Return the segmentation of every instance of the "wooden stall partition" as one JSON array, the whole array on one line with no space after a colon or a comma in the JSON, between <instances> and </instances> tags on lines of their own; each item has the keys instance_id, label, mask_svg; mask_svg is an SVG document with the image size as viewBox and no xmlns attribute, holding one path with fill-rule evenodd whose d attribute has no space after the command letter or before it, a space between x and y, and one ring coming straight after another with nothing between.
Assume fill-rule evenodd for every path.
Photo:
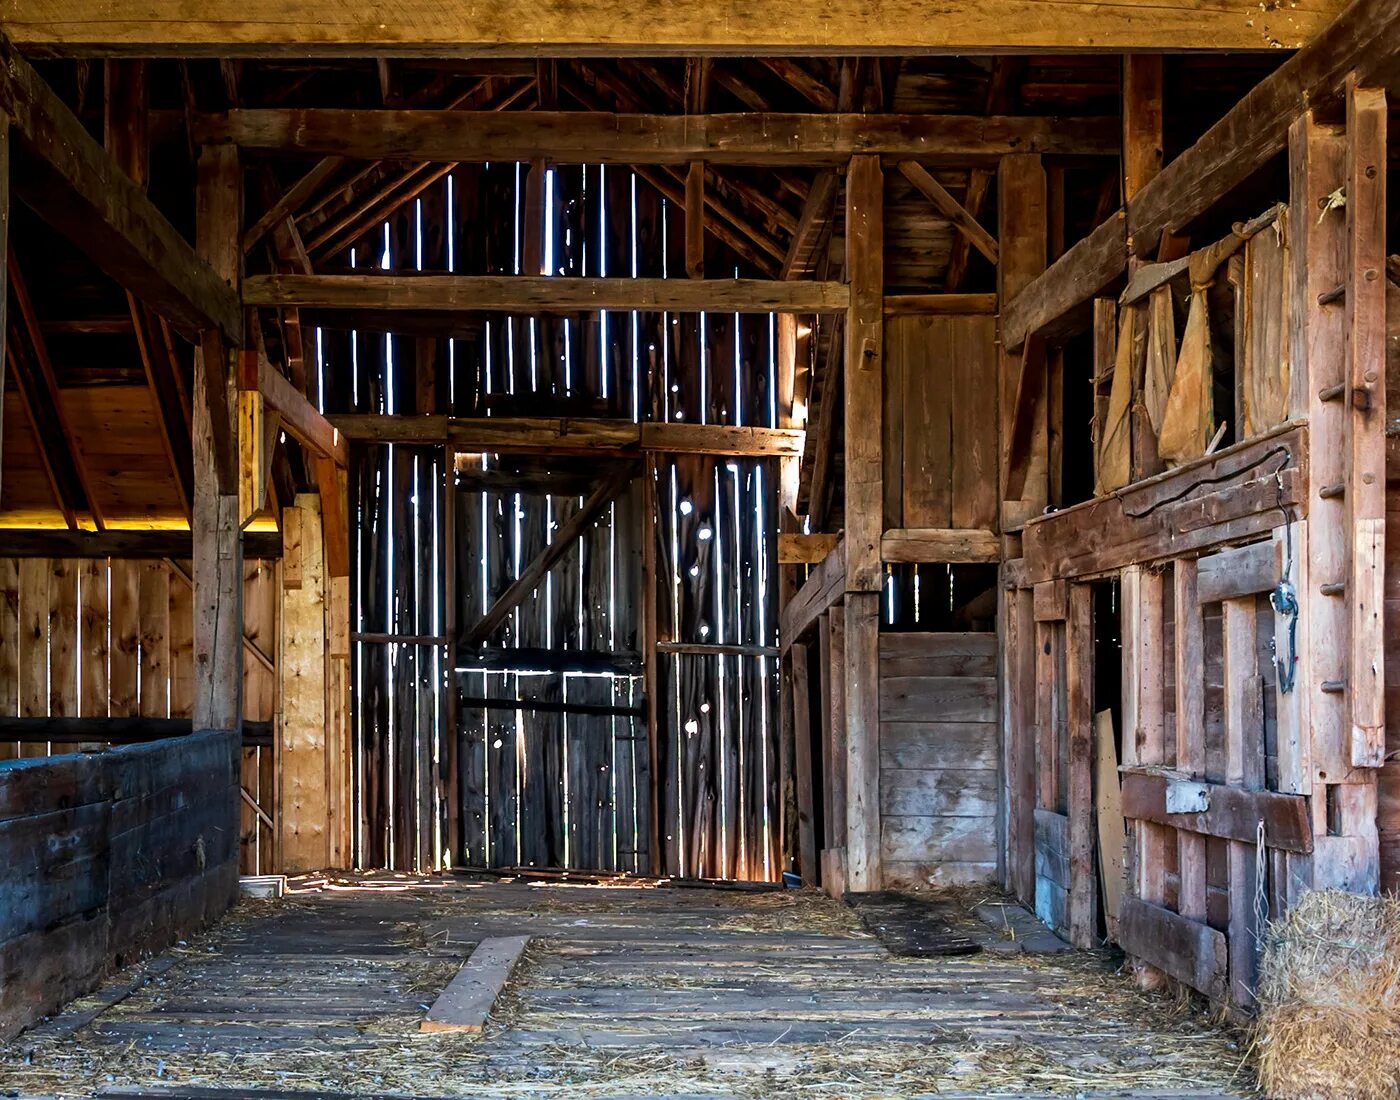
<instances>
[{"instance_id":1,"label":"wooden stall partition","mask_svg":"<svg viewBox=\"0 0 1400 1100\"><path fill-rule=\"evenodd\" d=\"M915 890L994 881L998 868L998 768L996 635L985 633L887 633L880 634L880 799L884 880L888 888Z\"/></svg>"}]
</instances>

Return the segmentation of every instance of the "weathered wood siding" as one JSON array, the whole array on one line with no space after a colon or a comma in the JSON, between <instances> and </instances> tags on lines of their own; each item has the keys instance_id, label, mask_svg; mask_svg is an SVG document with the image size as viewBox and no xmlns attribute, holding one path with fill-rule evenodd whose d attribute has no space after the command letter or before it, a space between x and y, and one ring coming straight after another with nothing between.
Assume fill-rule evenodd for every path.
<instances>
[{"instance_id":1,"label":"weathered wood siding","mask_svg":"<svg viewBox=\"0 0 1400 1100\"><path fill-rule=\"evenodd\" d=\"M63 1003L95 987L105 973L166 946L220 915L236 895L239 852L238 742L233 732L208 732L86 754L0 761L0 867L7 869L0 891L0 1039L6 1038Z\"/></svg>"},{"instance_id":2,"label":"weathered wood siding","mask_svg":"<svg viewBox=\"0 0 1400 1100\"><path fill-rule=\"evenodd\" d=\"M997 715L996 634L987 633L885 633L880 638L880 807L885 886L907 889L988 881L997 875L997 762L999 754Z\"/></svg>"}]
</instances>

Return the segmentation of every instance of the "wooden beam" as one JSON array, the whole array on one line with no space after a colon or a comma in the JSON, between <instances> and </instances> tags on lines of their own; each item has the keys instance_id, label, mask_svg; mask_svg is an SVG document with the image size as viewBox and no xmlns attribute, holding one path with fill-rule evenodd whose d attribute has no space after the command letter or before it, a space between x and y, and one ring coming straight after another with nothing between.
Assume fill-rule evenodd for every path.
<instances>
[{"instance_id":1,"label":"wooden beam","mask_svg":"<svg viewBox=\"0 0 1400 1100\"><path fill-rule=\"evenodd\" d=\"M242 352L238 384L241 390L260 393L268 407L280 414L282 427L313 454L331 460L342 468L348 466L348 445L345 438L288 379L275 369L264 356L256 352Z\"/></svg>"},{"instance_id":2,"label":"wooden beam","mask_svg":"<svg viewBox=\"0 0 1400 1100\"><path fill-rule=\"evenodd\" d=\"M886 295L884 299L884 312L886 317L913 315L994 315L997 311L997 296L991 293L912 293L906 294Z\"/></svg>"},{"instance_id":3,"label":"wooden beam","mask_svg":"<svg viewBox=\"0 0 1400 1100\"><path fill-rule=\"evenodd\" d=\"M883 478L882 433L872 429L881 422L883 398L883 279L884 261L883 176L878 159L870 156L853 157L847 176L846 197L846 264L850 285L850 307L845 328L844 389L845 425L845 522L846 582L848 591L880 592L884 580L880 557L880 538L883 531Z\"/></svg>"},{"instance_id":4,"label":"wooden beam","mask_svg":"<svg viewBox=\"0 0 1400 1100\"><path fill-rule=\"evenodd\" d=\"M322 159L268 206L265 212L243 233L242 244L245 252L251 250L263 236L275 226L298 212L303 204L313 196L346 162L342 157L328 157Z\"/></svg>"},{"instance_id":5,"label":"wooden beam","mask_svg":"<svg viewBox=\"0 0 1400 1100\"><path fill-rule=\"evenodd\" d=\"M1087 328L1091 315L1088 302L1101 294L1125 271L1127 254L1126 216L1120 211L1098 226L1094 231L1071 247L1052 265L1003 306L1001 328L1002 345L1009 350L1019 350L1032 332L1057 340Z\"/></svg>"},{"instance_id":6,"label":"wooden beam","mask_svg":"<svg viewBox=\"0 0 1400 1100\"><path fill-rule=\"evenodd\" d=\"M194 729L239 729L242 718L243 558L239 519L236 395L230 354L220 331L206 332L197 351L194 375L192 437L194 488L192 531L194 695L192 709ZM236 149L203 149L197 167L196 192L197 247L202 258L231 289L241 276L241 172ZM229 290L236 305L238 292Z\"/></svg>"},{"instance_id":7,"label":"wooden beam","mask_svg":"<svg viewBox=\"0 0 1400 1100\"><path fill-rule=\"evenodd\" d=\"M552 540L521 571L516 579L492 605L479 621L464 634L463 644L469 647L484 644L512 611L541 583L553 567L613 500L625 490L635 473L632 468L611 473L585 501L575 513L559 526Z\"/></svg>"},{"instance_id":8,"label":"wooden beam","mask_svg":"<svg viewBox=\"0 0 1400 1100\"><path fill-rule=\"evenodd\" d=\"M859 114L782 114L674 115L559 112L501 112L431 110L260 109L203 116L194 122L195 139L203 144L232 143L249 150L380 160L470 163L504 160L529 160L544 155L562 163L687 164L698 159L713 164L838 166L859 153L944 165L989 165L1009 153L1112 156L1118 154L1120 137L1116 119L1016 116Z\"/></svg>"},{"instance_id":9,"label":"wooden beam","mask_svg":"<svg viewBox=\"0 0 1400 1100\"><path fill-rule=\"evenodd\" d=\"M1204 810L1187 813L1172 813L1167 811L1166 792L1172 782L1186 782L1185 777L1130 771L1122 776L1122 810L1126 818L1148 821L1197 834L1251 844L1256 844L1258 825L1264 824L1269 846L1297 853L1307 853L1313 851L1313 837L1308 800L1302 796L1262 790L1247 789L1223 783L1195 781L1204 791Z\"/></svg>"},{"instance_id":10,"label":"wooden beam","mask_svg":"<svg viewBox=\"0 0 1400 1100\"><path fill-rule=\"evenodd\" d=\"M947 220L981 253L994 265L998 263L998 249L996 240L928 171L915 161L900 161L899 169L905 177L934 207Z\"/></svg>"},{"instance_id":11,"label":"wooden beam","mask_svg":"<svg viewBox=\"0 0 1400 1100\"><path fill-rule=\"evenodd\" d=\"M780 646L784 653L812 627L823 613L842 598L845 588L845 557L843 547L838 543L808 576L807 580L782 610L780 617L779 632ZM838 670L832 669L832 675L838 674Z\"/></svg>"},{"instance_id":12,"label":"wooden beam","mask_svg":"<svg viewBox=\"0 0 1400 1100\"><path fill-rule=\"evenodd\" d=\"M192 554L192 536L190 530L125 530L109 528L102 532L80 531L54 528L36 529L0 528L0 555L18 558L50 558L189 559ZM275 559L281 556L281 539L276 531L248 530L242 534L245 557L259 559Z\"/></svg>"},{"instance_id":13,"label":"wooden beam","mask_svg":"<svg viewBox=\"0 0 1400 1100\"><path fill-rule=\"evenodd\" d=\"M823 533L813 534L789 533L780 533L778 537L778 561L779 565L818 564L825 560L840 540L840 535Z\"/></svg>"},{"instance_id":14,"label":"wooden beam","mask_svg":"<svg viewBox=\"0 0 1400 1100\"><path fill-rule=\"evenodd\" d=\"M793 0L771 0L758 4L716 0L688 5L651 5L623 11L601 2L511 0L485 9L462 10L430 0L405 0L367 14L329 1L206 0L193 20L176 0L157 0L138 9L122 6L95 10L85 0L11 0L6 12L6 31L27 50L57 56L129 55L159 57L379 57L694 56L929 55L1183 51L1265 51L1296 47L1320 31L1341 7L1339 0L1307 0L1287 9L1263 10L1252 0L1224 0L1206 7L1184 0L1164 4L1138 0L1086 9L1038 0L957 0L934 7L906 0L894 4L863 0L837 0L819 5Z\"/></svg>"},{"instance_id":15,"label":"wooden beam","mask_svg":"<svg viewBox=\"0 0 1400 1100\"><path fill-rule=\"evenodd\" d=\"M327 416L326 421L345 439L372 442L451 444L455 450L480 453L563 454L618 457L644 452L727 456L779 457L801 455L805 434L802 430L677 423L636 422L625 420L514 417L454 418L442 415L356 415Z\"/></svg>"},{"instance_id":16,"label":"wooden beam","mask_svg":"<svg viewBox=\"0 0 1400 1100\"><path fill-rule=\"evenodd\" d=\"M405 310L419 313L481 311L569 313L600 309L687 312L758 312L830 313L844 310L850 301L848 287L838 282L713 279L599 278L508 276L320 275L249 276L244 285L245 305L337 309Z\"/></svg>"},{"instance_id":17,"label":"wooden beam","mask_svg":"<svg viewBox=\"0 0 1400 1100\"><path fill-rule=\"evenodd\" d=\"M705 163L697 159L688 165L685 183L684 225L685 247L685 266L687 277L694 279L704 278L705 237Z\"/></svg>"},{"instance_id":18,"label":"wooden beam","mask_svg":"<svg viewBox=\"0 0 1400 1100\"><path fill-rule=\"evenodd\" d=\"M10 116L19 159L14 177L14 192L58 232L70 239L108 275L171 321L195 329L216 328L235 344L242 339L241 312L234 292L193 249L4 36L0 34L0 109Z\"/></svg>"},{"instance_id":19,"label":"wooden beam","mask_svg":"<svg viewBox=\"0 0 1400 1100\"><path fill-rule=\"evenodd\" d=\"M829 234L831 217L834 211L840 184L836 172L830 169L824 169L818 172L805 201L780 272L781 278L788 279L812 273L818 267L824 245Z\"/></svg>"},{"instance_id":20,"label":"wooden beam","mask_svg":"<svg viewBox=\"0 0 1400 1100\"><path fill-rule=\"evenodd\" d=\"M1000 536L990 530L970 529L892 529L885 532L881 539L881 557L884 562L941 563L1000 563L1002 556Z\"/></svg>"},{"instance_id":21,"label":"wooden beam","mask_svg":"<svg viewBox=\"0 0 1400 1100\"><path fill-rule=\"evenodd\" d=\"M1252 89L1202 137L1130 197L1111 236L1104 226L1074 247L1023 292L1027 301L1012 300L1004 320L1003 338L1008 347L1017 347L1031 331L1043 331L1072 307L1097 294L1127 268L1128 252L1141 257L1155 252L1164 233L1178 234L1286 148L1290 125L1308 108L1316 109L1341 102L1348 76L1354 73L1360 82L1385 87L1400 74L1400 0L1355 0L1306 45ZM1123 248L1116 247L1121 232Z\"/></svg>"},{"instance_id":22,"label":"wooden beam","mask_svg":"<svg viewBox=\"0 0 1400 1100\"><path fill-rule=\"evenodd\" d=\"M1278 525L1280 508L1300 507L1308 481L1308 440L1306 428L1291 424L1132 485L1111 496L1085 502L1029 521L1023 531L1026 583L1105 574L1131 565L1152 563L1262 537Z\"/></svg>"}]
</instances>

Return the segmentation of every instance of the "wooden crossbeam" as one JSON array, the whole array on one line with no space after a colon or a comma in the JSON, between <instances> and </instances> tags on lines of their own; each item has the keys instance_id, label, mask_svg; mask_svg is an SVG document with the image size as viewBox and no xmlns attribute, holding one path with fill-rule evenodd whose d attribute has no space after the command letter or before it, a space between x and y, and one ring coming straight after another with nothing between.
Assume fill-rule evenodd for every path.
<instances>
[{"instance_id":1,"label":"wooden crossbeam","mask_svg":"<svg viewBox=\"0 0 1400 1100\"><path fill-rule=\"evenodd\" d=\"M809 575L805 582L781 612L779 630L780 648L784 654L814 625L823 612L842 599L846 588L846 558L844 546L839 540L822 561Z\"/></svg>"},{"instance_id":2,"label":"wooden crossbeam","mask_svg":"<svg viewBox=\"0 0 1400 1100\"><path fill-rule=\"evenodd\" d=\"M1129 253L1144 258L1156 250L1164 233L1177 235L1286 148L1289 125L1308 107L1316 108L1341 101L1349 73L1364 83L1385 87L1400 78L1400 0L1354 0L1335 20L1250 91L1201 138L1142 186L1119 213L1069 250L1011 301L1003 313L1002 340L1007 349L1018 349L1031 332L1059 335L1051 329L1065 314L1102 291L1127 268Z\"/></svg>"},{"instance_id":3,"label":"wooden crossbeam","mask_svg":"<svg viewBox=\"0 0 1400 1100\"><path fill-rule=\"evenodd\" d=\"M475 625L464 634L463 644L469 647L481 645L503 624L506 618L544 579L550 570L601 514L606 507L624 491L635 475L635 468L629 467L611 472L574 514L559 527L552 541L523 569L515 580Z\"/></svg>"},{"instance_id":4,"label":"wooden crossbeam","mask_svg":"<svg viewBox=\"0 0 1400 1100\"><path fill-rule=\"evenodd\" d=\"M689 4L650 4L626 8L567 0L504 0L489 7L463 8L431 0L400 0L367 13L331 0L203 0L194 19L179 0L94 8L90 0L8 0L5 30L27 50L66 56L125 55L145 57L378 57L695 56L928 55L1058 53L1119 53L1137 51L1260 51L1295 48L1320 31L1342 6L1339 0L1306 0L1277 10L1260 8L1257 0L1220 0L1205 7L1190 0L1128 0L1091 9L1043 0L954 0L936 5L872 0L766 0L760 3L711 0Z\"/></svg>"},{"instance_id":5,"label":"wooden crossbeam","mask_svg":"<svg viewBox=\"0 0 1400 1100\"><path fill-rule=\"evenodd\" d=\"M329 459L342 468L348 466L348 445L346 439L286 377L272 367L265 357L253 352L245 352L241 355L239 385L243 392L260 392L267 406L280 414L282 427L314 455Z\"/></svg>"},{"instance_id":6,"label":"wooden crossbeam","mask_svg":"<svg viewBox=\"0 0 1400 1100\"><path fill-rule=\"evenodd\" d=\"M8 39L0 35L0 106L11 118L17 163L13 178L14 192L57 231L71 240L105 272L167 319L194 329L218 328L230 342L242 343L241 310L235 293L194 250L25 60Z\"/></svg>"},{"instance_id":7,"label":"wooden crossbeam","mask_svg":"<svg viewBox=\"0 0 1400 1100\"><path fill-rule=\"evenodd\" d=\"M546 156L563 163L685 164L698 159L717 164L840 166L858 152L936 164L989 165L1012 151L1068 155L1117 155L1120 138L1116 119L1014 116L861 114L791 114L655 115L533 111L504 113L431 110L260 109L202 116L191 123L196 140L205 144L234 143L246 149L361 159L475 163Z\"/></svg>"},{"instance_id":8,"label":"wooden crossbeam","mask_svg":"<svg viewBox=\"0 0 1400 1100\"><path fill-rule=\"evenodd\" d=\"M1045 380L1046 356L1044 340L1036 335L1025 342L1011 416L1011 420L1005 465L1006 486L1003 499L1019 500L1024 492L1034 431L1034 415Z\"/></svg>"},{"instance_id":9,"label":"wooden crossbeam","mask_svg":"<svg viewBox=\"0 0 1400 1100\"><path fill-rule=\"evenodd\" d=\"M993 264L998 263L998 251L996 239L925 169L915 161L903 161L898 165L902 174L969 242Z\"/></svg>"},{"instance_id":10,"label":"wooden crossbeam","mask_svg":"<svg viewBox=\"0 0 1400 1100\"><path fill-rule=\"evenodd\" d=\"M779 457L801 455L805 437L803 430L676 423L641 423L625 420L521 417L455 418L439 415L370 415L331 415L325 419L347 439L369 442L389 442L449 445L461 452L512 454L578 454L597 458L626 456L644 452L679 454L704 454L731 457Z\"/></svg>"},{"instance_id":11,"label":"wooden crossbeam","mask_svg":"<svg viewBox=\"0 0 1400 1100\"><path fill-rule=\"evenodd\" d=\"M128 530L108 528L101 532L52 528L38 529L0 528L0 555L21 558L67 558L190 559L192 551L192 533L188 530ZM245 530L242 534L245 557L260 559L279 558L282 553L280 534L276 531Z\"/></svg>"},{"instance_id":12,"label":"wooden crossbeam","mask_svg":"<svg viewBox=\"0 0 1400 1100\"><path fill-rule=\"evenodd\" d=\"M242 286L246 306L299 306L303 308L394 310L458 313L463 311L542 312L569 313L600 309L618 310L827 313L843 311L849 302L848 288L839 282L694 279L549 277L539 276L271 275L247 277Z\"/></svg>"}]
</instances>

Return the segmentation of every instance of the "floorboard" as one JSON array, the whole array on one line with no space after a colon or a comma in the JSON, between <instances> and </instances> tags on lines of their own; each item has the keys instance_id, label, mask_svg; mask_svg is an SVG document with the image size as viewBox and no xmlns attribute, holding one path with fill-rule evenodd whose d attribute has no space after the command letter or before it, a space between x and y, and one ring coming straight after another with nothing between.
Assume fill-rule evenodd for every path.
<instances>
[{"instance_id":1,"label":"floorboard","mask_svg":"<svg viewBox=\"0 0 1400 1100\"><path fill-rule=\"evenodd\" d=\"M762 1096L795 1091L817 1096L958 1096L1208 1097L1252 1095L1235 1035L1179 1013L1162 997L1138 991L1101 952L1037 955L987 951L964 957L893 957L848 908L812 891L753 892L556 883L467 876L412 878L384 874L291 888L283 899L245 900L209 934L123 976L0 1050L0 1093L23 1096L162 1096L170 1100L288 1100L305 1096ZM532 936L481 1034L419 1032L425 1012L482 938ZM970 911L979 898L944 903L941 916L962 904L969 930L989 931Z\"/></svg>"}]
</instances>

